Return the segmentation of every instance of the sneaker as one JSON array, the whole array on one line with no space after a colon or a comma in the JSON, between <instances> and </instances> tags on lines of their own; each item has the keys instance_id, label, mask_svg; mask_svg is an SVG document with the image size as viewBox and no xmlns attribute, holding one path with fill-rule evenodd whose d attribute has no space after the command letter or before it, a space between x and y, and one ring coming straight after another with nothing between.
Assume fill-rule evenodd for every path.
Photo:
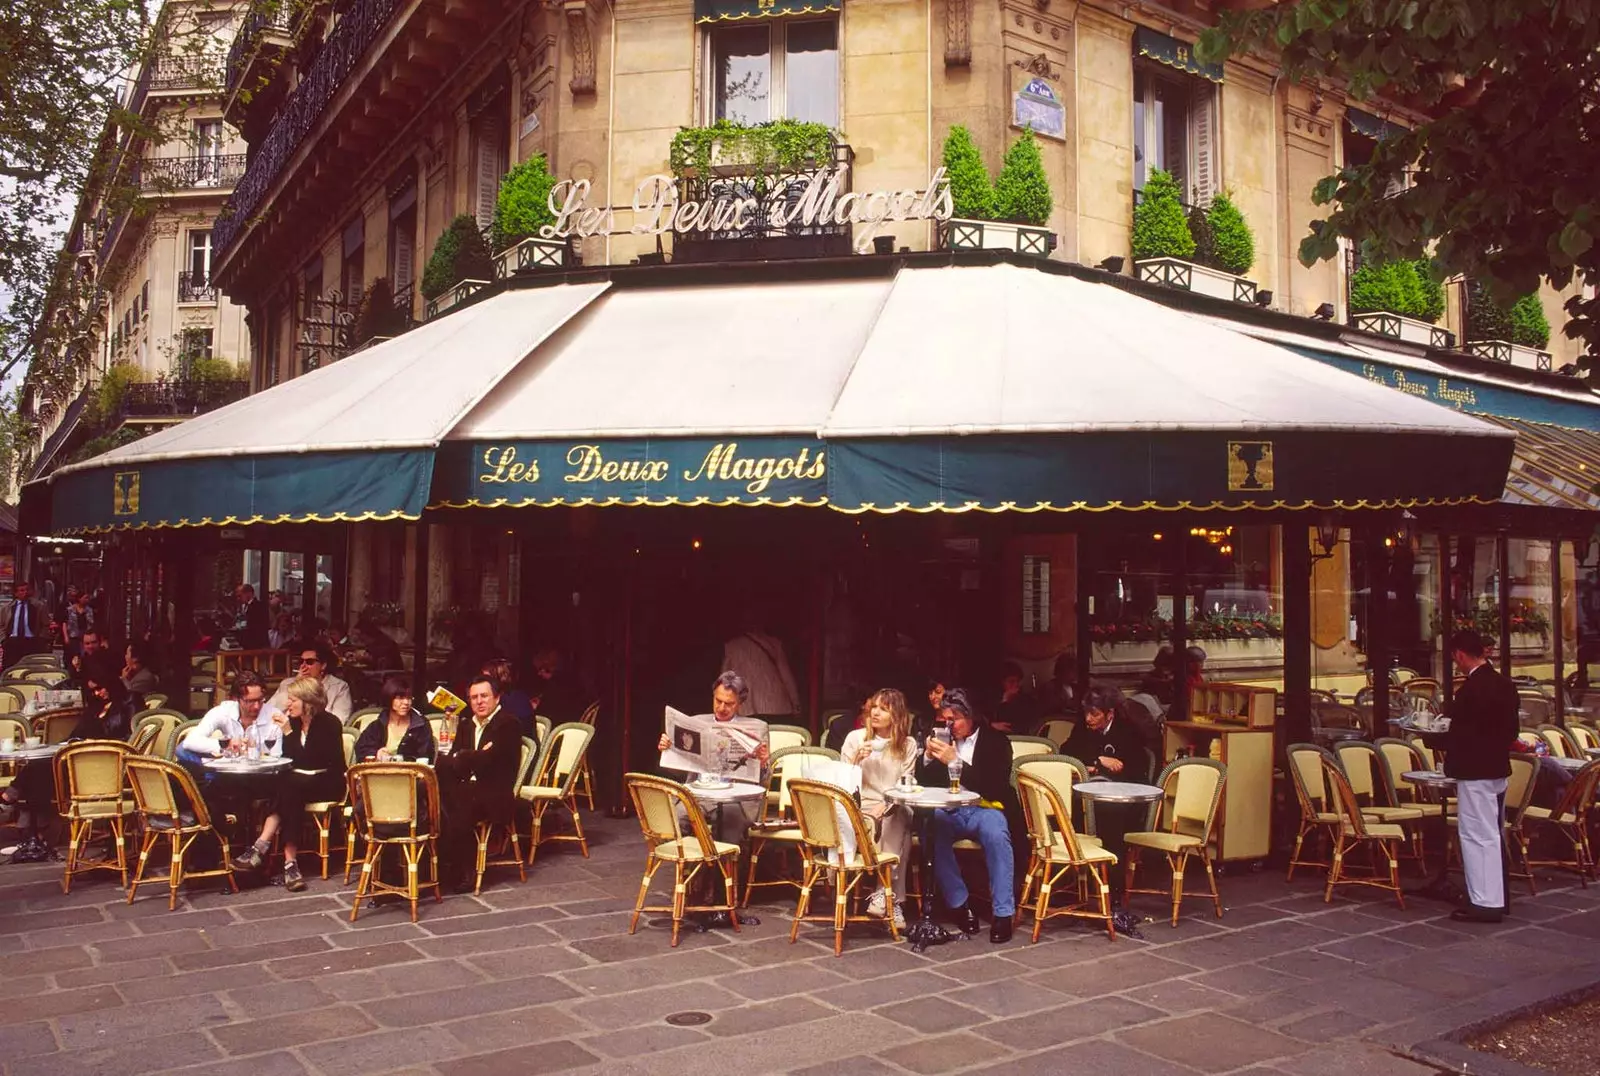
<instances>
[{"instance_id":1,"label":"sneaker","mask_svg":"<svg viewBox=\"0 0 1600 1076\"><path fill-rule=\"evenodd\" d=\"M866 910L867 915L876 918L883 918L886 914L886 904L884 891L880 888L871 895L867 903Z\"/></svg>"},{"instance_id":2,"label":"sneaker","mask_svg":"<svg viewBox=\"0 0 1600 1076\"><path fill-rule=\"evenodd\" d=\"M907 928L907 924L905 916L901 906L897 902L893 909L893 919L894 927L897 932L904 932Z\"/></svg>"},{"instance_id":3,"label":"sneaker","mask_svg":"<svg viewBox=\"0 0 1600 1076\"><path fill-rule=\"evenodd\" d=\"M264 862L261 852L252 846L234 857L233 864L236 869L245 870L259 870Z\"/></svg>"},{"instance_id":4,"label":"sneaker","mask_svg":"<svg viewBox=\"0 0 1600 1076\"><path fill-rule=\"evenodd\" d=\"M290 892L300 892L306 890L306 883L296 862L285 866L283 874L284 888Z\"/></svg>"}]
</instances>

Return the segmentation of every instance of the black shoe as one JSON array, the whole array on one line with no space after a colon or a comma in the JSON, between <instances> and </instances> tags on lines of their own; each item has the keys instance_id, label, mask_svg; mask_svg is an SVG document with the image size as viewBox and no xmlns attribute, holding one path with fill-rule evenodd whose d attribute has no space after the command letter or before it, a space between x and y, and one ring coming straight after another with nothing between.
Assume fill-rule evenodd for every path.
<instances>
[{"instance_id":1,"label":"black shoe","mask_svg":"<svg viewBox=\"0 0 1600 1076\"><path fill-rule=\"evenodd\" d=\"M976 934L981 927L977 916L970 906L965 904L960 907L950 909L952 920L957 927L965 934L970 936Z\"/></svg>"},{"instance_id":2,"label":"black shoe","mask_svg":"<svg viewBox=\"0 0 1600 1076\"><path fill-rule=\"evenodd\" d=\"M1469 905L1452 911L1450 918L1454 921L1463 922L1490 923L1498 923L1502 921L1504 915L1500 909L1479 907L1474 905Z\"/></svg>"},{"instance_id":3,"label":"black shoe","mask_svg":"<svg viewBox=\"0 0 1600 1076\"><path fill-rule=\"evenodd\" d=\"M1013 916L998 916L993 919L990 934L991 943L1002 944L1009 941L1013 934Z\"/></svg>"}]
</instances>

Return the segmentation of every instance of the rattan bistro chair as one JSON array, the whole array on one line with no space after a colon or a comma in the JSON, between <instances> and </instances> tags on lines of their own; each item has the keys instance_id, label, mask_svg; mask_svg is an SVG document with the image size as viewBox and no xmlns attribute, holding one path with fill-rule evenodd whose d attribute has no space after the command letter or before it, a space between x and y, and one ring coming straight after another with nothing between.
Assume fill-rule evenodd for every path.
<instances>
[{"instance_id":1,"label":"rattan bistro chair","mask_svg":"<svg viewBox=\"0 0 1600 1076\"><path fill-rule=\"evenodd\" d=\"M897 855L880 851L855 799L836 785L796 777L788 784L802 838L801 851L805 869L790 934L791 945L796 941L802 921L832 921L836 957L842 954L844 931L849 922L877 921L863 914L850 915L849 904L864 878L871 878L883 891L887 910L895 907L891 869L900 862ZM834 896L832 915L808 915L813 890L826 877ZM899 934L892 913L880 920L888 925L892 940L899 941ZM847 848L847 838L853 839L854 849Z\"/></svg>"},{"instance_id":2,"label":"rattan bistro chair","mask_svg":"<svg viewBox=\"0 0 1600 1076\"><path fill-rule=\"evenodd\" d=\"M770 753L786 748L812 745L812 736L810 730L802 726L783 724L773 724L768 726L768 743Z\"/></svg>"},{"instance_id":3,"label":"rattan bistro chair","mask_svg":"<svg viewBox=\"0 0 1600 1076\"><path fill-rule=\"evenodd\" d=\"M1285 881L1291 881L1298 866L1329 867L1327 862L1301 859L1306 836L1320 831L1327 834L1330 844L1336 840L1340 818L1338 812L1330 809L1323 767L1325 761L1332 763L1332 756L1324 749L1314 744L1298 743L1286 747L1288 767L1301 815L1300 823Z\"/></svg>"},{"instance_id":4,"label":"rattan bistro chair","mask_svg":"<svg viewBox=\"0 0 1600 1076\"><path fill-rule=\"evenodd\" d=\"M1566 729L1554 724L1541 724L1535 731L1545 740L1552 755L1563 758L1583 759L1587 757L1577 739Z\"/></svg>"},{"instance_id":5,"label":"rattan bistro chair","mask_svg":"<svg viewBox=\"0 0 1600 1076\"><path fill-rule=\"evenodd\" d=\"M698 803L684 786L667 779L640 773L626 773L623 778L649 848L645 869L628 931L635 934L641 913L665 911L672 915L672 947L678 946L684 914L693 911L726 911L736 932L740 931L736 897L739 845L713 840ZM721 875L727 901L721 904L687 905L687 892L692 880L709 865ZM665 907L646 905L650 885L659 868L668 862L674 866L673 902Z\"/></svg>"},{"instance_id":6,"label":"rattan bistro chair","mask_svg":"<svg viewBox=\"0 0 1600 1076\"><path fill-rule=\"evenodd\" d=\"M1549 866L1572 870L1578 874L1581 885L1586 889L1588 880L1594 873L1595 863L1590 837L1590 821L1600 780L1600 760L1587 763L1577 774L1562 795L1555 808L1527 807L1524 816L1529 825L1542 824L1553 828L1572 846L1571 858L1526 861L1529 869L1538 866Z\"/></svg>"},{"instance_id":7,"label":"rattan bistro chair","mask_svg":"<svg viewBox=\"0 0 1600 1076\"><path fill-rule=\"evenodd\" d=\"M1059 747L1055 740L1044 737L1015 734L1009 734L1007 738L1009 742L1013 762L1032 755L1053 754L1058 753Z\"/></svg>"},{"instance_id":8,"label":"rattan bistro chair","mask_svg":"<svg viewBox=\"0 0 1600 1076\"><path fill-rule=\"evenodd\" d=\"M55 757L55 770L58 789L64 790L65 816L68 826L68 851L62 882L63 893L69 893L74 875L97 870L116 870L123 887L129 883L125 836L125 819L135 812L135 805L124 796L125 761L131 752L127 744L116 740L85 740L68 746ZM97 827L103 827L114 843L115 860L85 862L81 857L83 850L96 836Z\"/></svg>"},{"instance_id":9,"label":"rattan bistro chair","mask_svg":"<svg viewBox=\"0 0 1600 1076\"><path fill-rule=\"evenodd\" d=\"M590 811L595 811L593 788L594 782L591 766L585 753L578 777L577 788L584 796ZM588 705L578 719L579 723L597 727L600 704L598 699ZM551 730L548 721L538 730L542 741L548 737Z\"/></svg>"},{"instance_id":10,"label":"rattan bistro chair","mask_svg":"<svg viewBox=\"0 0 1600 1076\"><path fill-rule=\"evenodd\" d=\"M840 760L837 752L819 746L794 746L774 751L770 757L770 780L777 786L763 799L759 817L747 831L749 846L749 862L742 906L748 907L752 893L756 888L783 887L800 888L801 883L791 877L779 877L764 881L757 881L757 871L762 853L771 845L776 845L780 853L786 850L800 851L804 841L794 815L790 781L803 776L809 763L818 760Z\"/></svg>"},{"instance_id":11,"label":"rattan bistro chair","mask_svg":"<svg viewBox=\"0 0 1600 1076\"><path fill-rule=\"evenodd\" d=\"M1149 849L1165 855L1171 871L1171 924L1177 927L1184 893L1183 884L1186 864L1191 856L1199 856L1205 868L1217 918L1224 916L1210 855L1216 814L1225 787L1227 771L1223 763L1207 758L1186 758L1173 761L1163 771L1157 783L1164 791L1163 799L1152 805L1146 831L1127 833L1126 894L1140 893L1163 894L1164 890L1136 888L1135 883L1141 849Z\"/></svg>"},{"instance_id":12,"label":"rattan bistro chair","mask_svg":"<svg viewBox=\"0 0 1600 1076\"><path fill-rule=\"evenodd\" d=\"M1023 769L1015 775L1030 838L1030 859L1018 906L1025 909L1037 883L1037 898L1033 905L1034 923L1032 939L1037 944L1045 920L1062 915L1103 921L1109 938L1115 940L1109 889L1109 869L1117 863L1116 855L1096 843L1090 844L1074 832L1069 809L1052 784ZM1077 903L1051 908L1050 903L1056 886L1069 871L1077 874ZM1092 884L1096 892L1091 905L1087 887Z\"/></svg>"},{"instance_id":13,"label":"rattan bistro chair","mask_svg":"<svg viewBox=\"0 0 1600 1076\"><path fill-rule=\"evenodd\" d=\"M134 901L138 886L155 880L143 878L152 846L165 835L170 842L169 893L169 911L175 907L182 882L196 877L225 876L233 892L239 892L226 835L214 828L206 805L189 773L179 764L162 759L133 755L126 759L126 770L144 829L139 858L128 892L128 904ZM201 834L211 834L220 846L221 867L200 871L185 870L184 859L195 841Z\"/></svg>"},{"instance_id":14,"label":"rattan bistro chair","mask_svg":"<svg viewBox=\"0 0 1600 1076\"><path fill-rule=\"evenodd\" d=\"M321 878L325 880L329 877L329 860L332 852L331 835L339 821L344 820L349 787L347 782L345 791L335 800L309 802L305 806L305 819L315 832L316 844L315 854L319 857ZM343 744L347 767L352 763L357 734L347 726L342 732ZM353 851L347 844L344 850L347 864ZM300 851L311 851L303 847Z\"/></svg>"},{"instance_id":15,"label":"rattan bistro chair","mask_svg":"<svg viewBox=\"0 0 1600 1076\"><path fill-rule=\"evenodd\" d=\"M353 730L358 736L369 725L374 721L383 716L384 711L378 707L366 707L354 711L344 723L345 728Z\"/></svg>"},{"instance_id":16,"label":"rattan bistro chair","mask_svg":"<svg viewBox=\"0 0 1600 1076\"><path fill-rule=\"evenodd\" d=\"M69 710L57 710L38 716L34 720L35 735L40 736L45 744L64 743L76 727L81 716L81 712L77 707Z\"/></svg>"},{"instance_id":17,"label":"rattan bistro chair","mask_svg":"<svg viewBox=\"0 0 1600 1076\"><path fill-rule=\"evenodd\" d=\"M1420 863L1424 858L1422 823L1428 813L1416 805L1398 803L1397 792L1392 786L1384 758L1377 747L1365 741L1344 741L1336 745L1335 755L1360 804L1363 815L1371 820L1398 824L1407 829L1414 857Z\"/></svg>"},{"instance_id":18,"label":"rattan bistro chair","mask_svg":"<svg viewBox=\"0 0 1600 1076\"><path fill-rule=\"evenodd\" d=\"M515 813L504 823L481 821L475 825L476 847L476 861L474 881L474 895L480 893L486 869L495 866L516 866L520 881L526 882L526 866L523 858ZM526 783L537 753L533 741L527 737L522 737L521 757L513 789L518 790ZM489 849L498 828L501 832L498 855L492 855ZM510 855L505 854L508 847Z\"/></svg>"},{"instance_id":19,"label":"rattan bistro chair","mask_svg":"<svg viewBox=\"0 0 1600 1076\"><path fill-rule=\"evenodd\" d=\"M1331 902L1335 887L1339 885L1368 885L1393 892L1400 909L1405 907L1399 881L1396 845L1405 842L1406 834L1399 824L1372 820L1364 815L1348 780L1336 761L1324 753L1319 759L1331 806L1335 808L1339 820L1333 843L1332 860L1325 889L1325 902ZM1374 851L1373 875L1352 877L1346 874L1345 855L1362 844ZM1383 881L1382 866L1387 866L1387 882ZM1376 855L1383 856L1383 865L1377 861Z\"/></svg>"},{"instance_id":20,"label":"rattan bistro chair","mask_svg":"<svg viewBox=\"0 0 1600 1076\"><path fill-rule=\"evenodd\" d=\"M350 802L361 803L360 822L366 847L350 918L355 923L364 899L379 894L395 894L409 901L412 922L416 923L421 889L433 888L436 903L442 901L437 854L440 818L439 787L434 769L414 763L372 762L356 764L347 772ZM377 868L385 850L395 849L404 868L405 880L400 884L384 883ZM428 863L429 881L422 881L418 875L425 855Z\"/></svg>"},{"instance_id":21,"label":"rattan bistro chair","mask_svg":"<svg viewBox=\"0 0 1600 1076\"><path fill-rule=\"evenodd\" d=\"M530 805L531 823L528 864L533 864L539 846L546 841L577 842L584 857L588 859L589 851L577 804L578 782L589 747L595 734L594 726L573 721L557 727L544 742L536 772L529 784L518 786L518 798ZM546 837L541 833L544 814L557 803L565 808L571 817L574 833Z\"/></svg>"}]
</instances>

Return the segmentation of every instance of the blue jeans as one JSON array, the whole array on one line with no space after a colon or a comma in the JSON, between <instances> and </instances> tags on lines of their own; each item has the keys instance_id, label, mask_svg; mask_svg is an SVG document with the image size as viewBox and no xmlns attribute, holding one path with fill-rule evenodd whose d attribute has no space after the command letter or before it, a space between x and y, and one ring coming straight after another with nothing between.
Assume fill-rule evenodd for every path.
<instances>
[{"instance_id":1,"label":"blue jeans","mask_svg":"<svg viewBox=\"0 0 1600 1076\"><path fill-rule=\"evenodd\" d=\"M957 840L969 839L977 841L981 846L985 857L993 903L993 914L997 917L1010 917L1015 912L1013 851L1008 823L1003 810L980 806L965 806L933 813L934 872L940 894L948 906L958 909L968 902L968 891L957 864L953 845Z\"/></svg>"},{"instance_id":2,"label":"blue jeans","mask_svg":"<svg viewBox=\"0 0 1600 1076\"><path fill-rule=\"evenodd\" d=\"M197 785L202 789L211 784L215 776L213 772L205 768L203 764L206 757L181 746L177 746L174 750L174 754L177 761L184 766L195 780Z\"/></svg>"}]
</instances>

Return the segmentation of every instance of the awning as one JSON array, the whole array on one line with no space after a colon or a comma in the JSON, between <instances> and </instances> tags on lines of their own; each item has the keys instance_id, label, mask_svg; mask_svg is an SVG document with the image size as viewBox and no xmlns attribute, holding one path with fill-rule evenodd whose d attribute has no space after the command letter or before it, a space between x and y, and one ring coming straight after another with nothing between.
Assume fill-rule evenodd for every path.
<instances>
[{"instance_id":1,"label":"awning","mask_svg":"<svg viewBox=\"0 0 1600 1076\"><path fill-rule=\"evenodd\" d=\"M805 15L841 11L840 0L695 0L695 22L700 23L710 23L771 17Z\"/></svg>"},{"instance_id":2,"label":"awning","mask_svg":"<svg viewBox=\"0 0 1600 1076\"><path fill-rule=\"evenodd\" d=\"M1224 82L1224 67L1219 64L1202 64L1195 58L1193 45L1147 27L1136 27L1133 44L1135 55L1153 60L1164 65L1219 83Z\"/></svg>"},{"instance_id":3,"label":"awning","mask_svg":"<svg viewBox=\"0 0 1600 1076\"><path fill-rule=\"evenodd\" d=\"M1600 433L1508 418L1493 418L1494 422L1516 432L1516 445L1503 496L1504 503L1600 512Z\"/></svg>"},{"instance_id":4,"label":"awning","mask_svg":"<svg viewBox=\"0 0 1600 1076\"><path fill-rule=\"evenodd\" d=\"M1407 128L1365 111L1355 108L1347 108L1345 114L1346 121L1356 133L1379 141L1406 133Z\"/></svg>"},{"instance_id":5,"label":"awning","mask_svg":"<svg viewBox=\"0 0 1600 1076\"><path fill-rule=\"evenodd\" d=\"M426 504L438 442L492 387L554 331L598 297L609 285L599 283L507 292L290 381L82 463L63 467L52 477L52 528L61 532L124 528L405 518L417 518Z\"/></svg>"},{"instance_id":6,"label":"awning","mask_svg":"<svg viewBox=\"0 0 1600 1076\"><path fill-rule=\"evenodd\" d=\"M572 322L485 398L450 436L441 453L433 503L441 507L607 504L741 504L820 505L826 502L826 452L817 437L894 283L890 276L868 278L616 289Z\"/></svg>"},{"instance_id":7,"label":"awning","mask_svg":"<svg viewBox=\"0 0 1600 1076\"><path fill-rule=\"evenodd\" d=\"M1512 442L1506 431L1356 378L1114 287L1058 272L1005 265L903 270L822 434L829 448L829 499L845 511L1088 510L1117 509L1367 507L1496 501L1504 482Z\"/></svg>"}]
</instances>

